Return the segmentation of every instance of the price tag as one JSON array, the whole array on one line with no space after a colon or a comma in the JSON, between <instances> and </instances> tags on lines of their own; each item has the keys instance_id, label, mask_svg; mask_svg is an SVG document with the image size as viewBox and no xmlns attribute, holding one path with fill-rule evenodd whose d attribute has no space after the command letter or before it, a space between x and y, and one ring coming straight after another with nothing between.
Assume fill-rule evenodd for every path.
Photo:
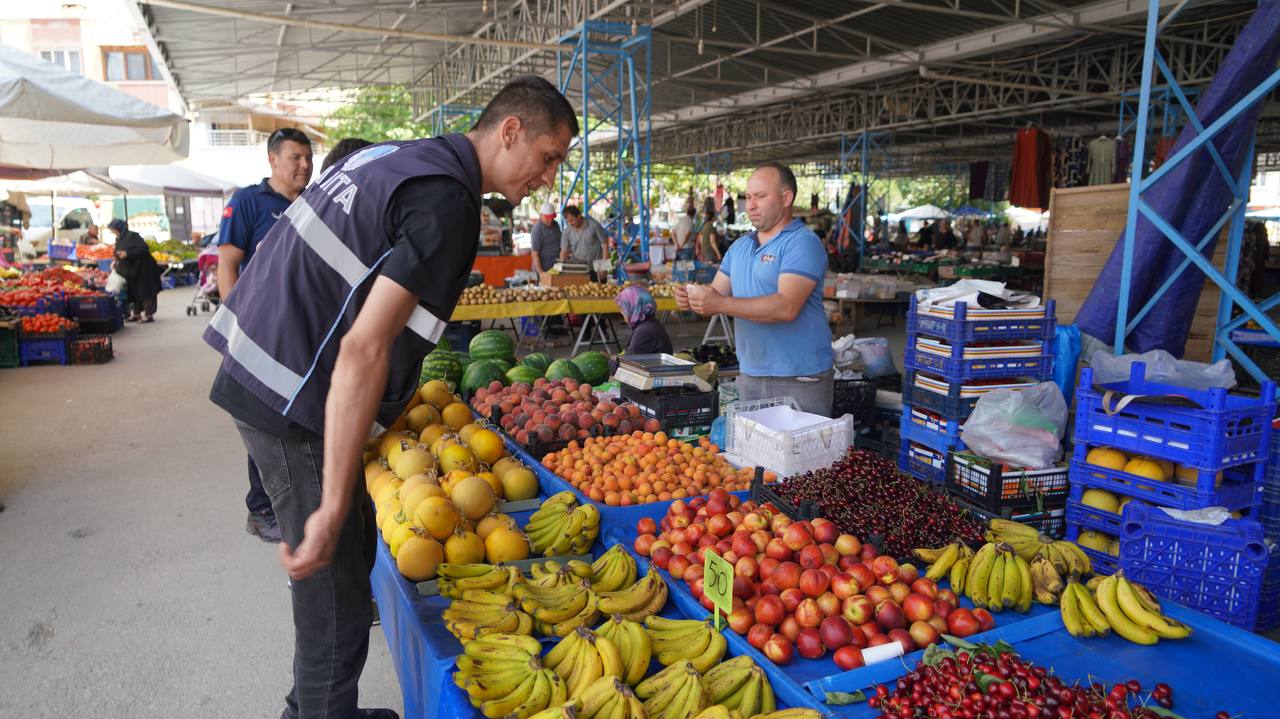
<instances>
[{"instance_id":1,"label":"price tag","mask_svg":"<svg viewBox=\"0 0 1280 719\"><path fill-rule=\"evenodd\" d=\"M715 608L715 629L720 630L721 611L727 616L732 610L732 604L734 573L734 566L716 553L708 549L704 554L703 593L710 598Z\"/></svg>"}]
</instances>

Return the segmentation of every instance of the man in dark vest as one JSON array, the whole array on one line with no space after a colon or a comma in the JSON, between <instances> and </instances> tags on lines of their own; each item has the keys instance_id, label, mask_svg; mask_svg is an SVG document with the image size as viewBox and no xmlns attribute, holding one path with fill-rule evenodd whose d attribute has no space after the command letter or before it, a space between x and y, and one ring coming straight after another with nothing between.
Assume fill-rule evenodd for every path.
<instances>
[{"instance_id":1,"label":"man in dark vest","mask_svg":"<svg viewBox=\"0 0 1280 719\"><path fill-rule=\"evenodd\" d=\"M498 191L514 204L551 181L579 127L571 105L551 84L535 76L513 80L492 99L468 134L373 145L332 166L287 209L205 331L204 339L224 356L210 398L230 413L261 474L283 536L281 561L290 576L295 630L294 682L282 718L392 718L394 711L357 709L357 686L367 653L371 618L369 575L376 530L360 470L362 450L369 435L392 423L415 393L421 360L436 344L468 279L477 252L481 194Z\"/></svg>"}]
</instances>

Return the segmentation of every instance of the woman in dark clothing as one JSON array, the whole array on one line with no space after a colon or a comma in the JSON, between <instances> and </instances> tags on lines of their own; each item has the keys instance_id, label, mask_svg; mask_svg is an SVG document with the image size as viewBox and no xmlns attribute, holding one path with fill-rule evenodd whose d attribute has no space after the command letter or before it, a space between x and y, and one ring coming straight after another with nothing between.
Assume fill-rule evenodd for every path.
<instances>
[{"instance_id":1,"label":"woman in dark clothing","mask_svg":"<svg viewBox=\"0 0 1280 719\"><path fill-rule=\"evenodd\" d=\"M666 353L670 354L673 350L672 340L656 318L656 302L648 290L638 285L631 285L619 292L615 300L625 321L631 329L631 336L626 351L627 355Z\"/></svg>"},{"instance_id":2,"label":"woman in dark clothing","mask_svg":"<svg viewBox=\"0 0 1280 719\"><path fill-rule=\"evenodd\" d=\"M157 295L161 289L160 270L146 243L138 233L128 230L126 222L116 217L107 226L116 236L116 256L115 271L125 279L130 313L129 320L140 322L153 322L157 306Z\"/></svg>"}]
</instances>

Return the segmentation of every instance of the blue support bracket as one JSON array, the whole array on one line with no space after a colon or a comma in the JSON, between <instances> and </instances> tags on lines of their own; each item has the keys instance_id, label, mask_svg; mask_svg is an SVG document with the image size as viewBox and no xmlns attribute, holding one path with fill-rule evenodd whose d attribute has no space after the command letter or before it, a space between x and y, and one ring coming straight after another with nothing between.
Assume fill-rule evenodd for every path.
<instances>
[{"instance_id":1,"label":"blue support bracket","mask_svg":"<svg viewBox=\"0 0 1280 719\"><path fill-rule=\"evenodd\" d=\"M1186 268L1192 264L1219 288L1220 296L1214 340L1213 359L1217 361L1229 354L1260 382L1270 380L1242 350L1232 335L1236 329L1252 319L1273 342L1280 342L1280 327L1266 313L1280 303L1280 294L1258 304L1235 287L1243 238L1245 214L1253 168L1254 147L1252 142L1241 167L1233 177L1214 145L1214 137L1280 85L1280 70L1275 71L1206 128L1194 111L1190 99L1196 95L1179 86L1156 46L1158 27L1171 19L1159 20L1159 0L1149 0L1143 61L1143 85L1137 92L1137 110L1133 111L1127 99L1136 93L1126 93L1120 112L1121 133L1133 126L1136 132L1127 219L1123 239L1122 265L1114 343L1115 354L1124 354L1126 338L1158 303ZM1223 181L1231 188L1232 201L1208 232L1194 241L1186 238L1148 204L1143 195L1170 171L1202 148L1209 152ZM1134 260L1134 246L1139 214L1147 218L1186 258L1136 315L1130 317L1129 306ZM1162 107L1163 134L1168 134L1185 118L1197 135L1148 177L1143 178L1146 156L1145 140L1153 122L1153 104ZM1226 272L1215 267L1202 251L1227 226ZM1157 72L1167 84L1156 87Z\"/></svg>"},{"instance_id":2,"label":"blue support bracket","mask_svg":"<svg viewBox=\"0 0 1280 719\"><path fill-rule=\"evenodd\" d=\"M584 215L599 204L607 208L606 230L616 243L618 258L616 273L619 279L626 279L625 264L647 260L650 228L649 197L651 178L651 111L652 31L649 26L609 21L591 20L558 39L563 49L557 52L557 84L562 93L578 99L583 131L560 170L559 185L561 208L580 195ZM594 169L591 148L591 133L614 133L617 139L608 161L601 161L598 150Z\"/></svg>"},{"instance_id":3,"label":"blue support bracket","mask_svg":"<svg viewBox=\"0 0 1280 719\"><path fill-rule=\"evenodd\" d=\"M446 104L433 108L428 114L432 127L432 136L437 137L450 132L467 131L484 109L480 107Z\"/></svg>"},{"instance_id":4,"label":"blue support bracket","mask_svg":"<svg viewBox=\"0 0 1280 719\"><path fill-rule=\"evenodd\" d=\"M868 218L869 196L873 185L881 179L876 175L875 164L887 169L891 164L890 149L893 144L893 135L885 131L868 131L852 136L841 134L837 168L838 174L853 173L857 188L846 200L841 209L833 231L837 237L843 237L845 233L850 233L855 241L860 265L865 252L865 240L863 227L853 227L853 212L856 208L864 224Z\"/></svg>"}]
</instances>

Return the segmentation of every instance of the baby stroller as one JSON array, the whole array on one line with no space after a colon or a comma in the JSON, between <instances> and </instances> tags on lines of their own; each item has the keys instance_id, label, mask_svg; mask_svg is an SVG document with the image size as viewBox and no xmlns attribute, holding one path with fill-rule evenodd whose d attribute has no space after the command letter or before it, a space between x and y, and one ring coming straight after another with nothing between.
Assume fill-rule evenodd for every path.
<instances>
[{"instance_id":1,"label":"baby stroller","mask_svg":"<svg viewBox=\"0 0 1280 719\"><path fill-rule=\"evenodd\" d=\"M200 311L209 312L211 308L220 305L220 298L217 281L217 275L219 256L217 243L214 239L217 233L213 234L198 255L197 262L199 278L197 284L197 290L186 310L188 316L197 316Z\"/></svg>"}]
</instances>

